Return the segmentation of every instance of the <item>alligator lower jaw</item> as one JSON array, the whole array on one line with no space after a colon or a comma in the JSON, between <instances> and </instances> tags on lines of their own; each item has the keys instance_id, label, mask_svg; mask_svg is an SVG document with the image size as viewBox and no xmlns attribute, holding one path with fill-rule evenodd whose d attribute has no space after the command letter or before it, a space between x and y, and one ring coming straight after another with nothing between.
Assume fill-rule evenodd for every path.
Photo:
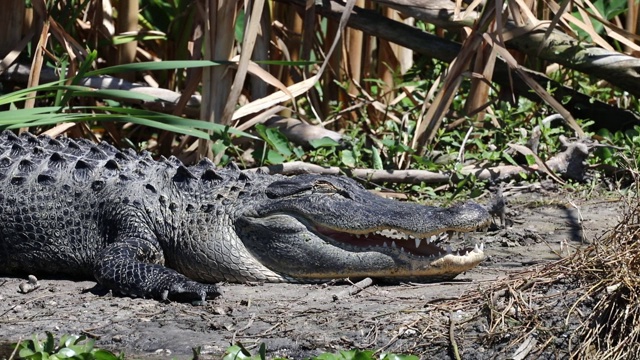
<instances>
[{"instance_id":1,"label":"alligator lower jaw","mask_svg":"<svg viewBox=\"0 0 640 360\"><path fill-rule=\"evenodd\" d=\"M418 257L438 257L447 258L446 262L467 262L464 258L470 256L484 258L484 247L482 243L479 247L477 244L472 248L466 248L454 250L449 247L445 249L435 245L432 236L416 237L406 235L398 236L392 236L384 235L393 232L397 232L393 230L377 231L366 234L355 234L343 231L333 229L319 225L315 225L314 230L323 237L332 239L336 243L343 244L345 248L353 250L384 249L389 252L395 249L399 252ZM451 231L443 231L443 233Z\"/></svg>"}]
</instances>

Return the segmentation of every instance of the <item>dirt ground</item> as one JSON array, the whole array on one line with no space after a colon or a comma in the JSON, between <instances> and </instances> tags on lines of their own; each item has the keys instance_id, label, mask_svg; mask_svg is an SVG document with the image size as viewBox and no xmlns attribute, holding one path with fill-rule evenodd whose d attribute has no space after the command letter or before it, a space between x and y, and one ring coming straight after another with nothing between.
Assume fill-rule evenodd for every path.
<instances>
[{"instance_id":1,"label":"dirt ground","mask_svg":"<svg viewBox=\"0 0 640 360\"><path fill-rule=\"evenodd\" d=\"M487 337L488 325L474 308L451 311L449 304L512 274L559 259L559 254L573 251L615 225L622 212L622 205L615 196L598 195L595 199L584 200L584 195L538 189L509 189L508 194L510 227L451 242L483 242L489 258L474 270L460 276L453 282L430 284L407 284L396 286L372 285L356 295L334 299L334 295L346 289L347 285L307 285L275 284L251 285L223 284L224 296L201 307L178 303L166 303L150 300L111 296L93 282L40 279L41 288L24 295L16 291L24 279L0 278L0 359L8 358L11 349L7 345L37 333L52 332L57 336L64 334L85 334L96 339L97 346L116 351L124 351L128 358L187 359L193 356L192 348L200 347L201 358L218 358L229 345L240 342L251 350L265 342L269 355L302 358L343 349L360 348L414 354L426 359L452 358L452 338L456 341L462 359L513 358L519 347L504 332L499 339ZM554 352L541 354L533 358L566 358L561 339ZM451 320L466 326L451 326Z\"/></svg>"}]
</instances>

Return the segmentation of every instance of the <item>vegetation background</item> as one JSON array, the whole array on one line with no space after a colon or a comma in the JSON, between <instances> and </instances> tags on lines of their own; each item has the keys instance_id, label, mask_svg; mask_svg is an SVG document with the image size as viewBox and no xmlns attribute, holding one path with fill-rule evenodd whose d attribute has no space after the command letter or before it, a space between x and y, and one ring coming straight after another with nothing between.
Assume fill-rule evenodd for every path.
<instances>
[{"instance_id":1,"label":"vegetation background","mask_svg":"<svg viewBox=\"0 0 640 360\"><path fill-rule=\"evenodd\" d=\"M542 1L526 0L457 2L442 0L418 0L323 2L292 0L221 1L7 0L0 3L0 107L0 128L107 140L121 147L150 150L158 155L175 155L189 163L206 156L222 164L233 160L247 167L278 164L297 160L323 165L377 182L409 183L398 187L433 195L445 189L452 197L479 182L496 179L479 173L478 169L504 164L528 168L507 175L526 178L543 161L561 152L559 135L592 139L609 146L599 147L591 163L610 166L604 169L614 173L621 161L637 163L639 81L634 69L638 66L638 1ZM390 174L387 170L415 170L427 172L398 172Z\"/></svg>"}]
</instances>

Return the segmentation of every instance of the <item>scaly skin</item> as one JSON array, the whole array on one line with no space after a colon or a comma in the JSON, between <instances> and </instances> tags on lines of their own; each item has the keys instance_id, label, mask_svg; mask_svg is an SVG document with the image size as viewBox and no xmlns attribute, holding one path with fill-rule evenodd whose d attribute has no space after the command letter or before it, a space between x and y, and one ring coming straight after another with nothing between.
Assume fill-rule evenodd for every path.
<instances>
[{"instance_id":1,"label":"scaly skin","mask_svg":"<svg viewBox=\"0 0 640 360\"><path fill-rule=\"evenodd\" d=\"M475 266L485 258L481 249L463 249L461 255L447 252L421 239L445 231L470 231L487 224L490 218L483 206L469 203L450 208L431 207L385 199L370 193L357 183L345 177L306 175L290 177L244 172L233 166L217 170L209 160L187 168L174 158L155 161L146 153L122 152L105 143L95 145L85 140L53 139L25 134L18 137L8 131L0 134L0 185L4 190L0 195L0 274L52 274L95 279L103 285L121 294L164 299L193 299L202 302L221 293L214 283L221 281L317 282L348 277L355 279L368 276L391 282L406 280L427 282L449 279Z\"/></svg>"}]
</instances>

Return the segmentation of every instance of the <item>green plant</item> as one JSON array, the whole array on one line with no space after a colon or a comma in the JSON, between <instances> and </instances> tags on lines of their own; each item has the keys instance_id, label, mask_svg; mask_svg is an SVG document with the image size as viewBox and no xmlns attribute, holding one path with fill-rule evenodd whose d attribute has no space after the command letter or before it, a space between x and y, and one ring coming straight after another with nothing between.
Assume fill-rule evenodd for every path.
<instances>
[{"instance_id":1,"label":"green plant","mask_svg":"<svg viewBox=\"0 0 640 360\"><path fill-rule=\"evenodd\" d=\"M124 354L116 355L107 350L94 348L95 340L82 335L63 335L57 343L52 333L46 331L46 339L41 342L35 334L31 340L23 341L17 344L19 359L48 360L67 359L88 360L120 360L124 359Z\"/></svg>"},{"instance_id":2,"label":"green plant","mask_svg":"<svg viewBox=\"0 0 640 360\"><path fill-rule=\"evenodd\" d=\"M206 139L210 138L208 130L219 136L228 133L238 136L254 137L246 133L221 125L199 120L188 119L173 115L148 110L129 107L126 104L138 101L154 102L159 100L152 96L125 90L103 89L96 90L84 86L76 85L82 78L131 71L157 71L181 68L195 68L218 65L217 63L206 61L166 61L120 65L93 71L87 71L88 66L82 66L78 74L68 79L62 76L59 82L49 83L0 95L0 106L9 106L9 110L0 112L0 129L34 128L54 125L63 122L92 122L111 121L132 123ZM106 106L73 106L71 100L80 98L106 98ZM34 108L19 108L15 106L31 98L36 90L38 94L36 98L41 105ZM86 65L96 60L97 55L94 51L82 65ZM65 85L68 80L71 85Z\"/></svg>"},{"instance_id":3,"label":"green plant","mask_svg":"<svg viewBox=\"0 0 640 360\"><path fill-rule=\"evenodd\" d=\"M395 360L418 360L419 358L413 355L400 355L389 353L382 353L376 357L376 352L372 350L343 350L336 353L324 353L312 358L312 360ZM241 344L239 343L228 348L227 349L224 355L223 360L245 359L250 360L266 360L266 347L264 343L261 344L258 351L258 354L253 355ZM274 360L282 360L287 358L271 358Z\"/></svg>"}]
</instances>

